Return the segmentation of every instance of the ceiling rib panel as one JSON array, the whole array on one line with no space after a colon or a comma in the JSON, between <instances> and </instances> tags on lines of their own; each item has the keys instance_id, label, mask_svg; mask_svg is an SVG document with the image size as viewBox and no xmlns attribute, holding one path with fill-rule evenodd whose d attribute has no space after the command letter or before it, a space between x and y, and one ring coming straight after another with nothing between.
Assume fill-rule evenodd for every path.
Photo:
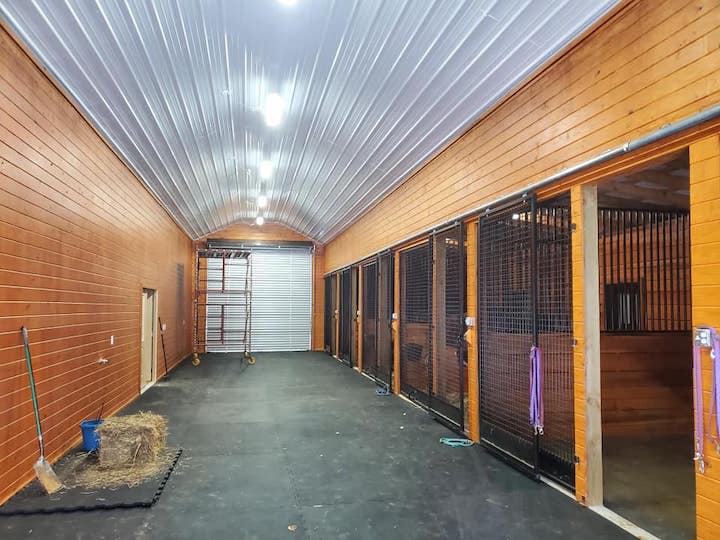
<instances>
[{"instance_id":1,"label":"ceiling rib panel","mask_svg":"<svg viewBox=\"0 0 720 540\"><path fill-rule=\"evenodd\" d=\"M32 2L0 0L0 13L181 226L194 239L261 214L322 242L330 239L411 174L548 59L612 8L617 0L428 0L420 3L412 0L298 0L291 6L272 0L154 0L36 0ZM264 108L271 93L279 94L284 104L280 126L270 127L264 122ZM274 165L269 179L262 179L258 170L263 159ZM257 197L267 194L267 208L257 208Z\"/></svg>"}]
</instances>

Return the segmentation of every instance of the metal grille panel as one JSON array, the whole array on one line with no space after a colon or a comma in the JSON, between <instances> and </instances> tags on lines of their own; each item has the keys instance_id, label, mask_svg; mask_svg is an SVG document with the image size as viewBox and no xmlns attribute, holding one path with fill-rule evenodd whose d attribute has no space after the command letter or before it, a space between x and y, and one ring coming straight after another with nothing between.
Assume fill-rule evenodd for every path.
<instances>
[{"instance_id":1,"label":"metal grille panel","mask_svg":"<svg viewBox=\"0 0 720 540\"><path fill-rule=\"evenodd\" d=\"M544 408L545 412L544 433L539 439L539 463L540 471L569 487L574 487L574 407L572 285L571 252L571 216L568 197L546 203L539 203L536 214L536 238L538 281L538 318L539 346L542 352Z\"/></svg>"},{"instance_id":2,"label":"metal grille panel","mask_svg":"<svg viewBox=\"0 0 720 540\"><path fill-rule=\"evenodd\" d=\"M528 418L529 402L529 352L534 343L533 328L532 244L534 225L533 201L523 201L480 218L478 232L478 331L479 337L481 437L483 441L536 470L535 437Z\"/></svg>"},{"instance_id":3,"label":"metal grille panel","mask_svg":"<svg viewBox=\"0 0 720 540\"><path fill-rule=\"evenodd\" d=\"M377 371L377 340L378 318L377 263L373 262L362 267L362 292L363 296L362 311L363 344L362 351L362 367L363 371L374 376Z\"/></svg>"},{"instance_id":4,"label":"metal grille panel","mask_svg":"<svg viewBox=\"0 0 720 540\"><path fill-rule=\"evenodd\" d=\"M393 293L394 274L393 267L393 257L391 252L385 252L378 257L378 312L377 335L377 379L389 386L392 381L392 374L394 361L392 331Z\"/></svg>"},{"instance_id":5,"label":"metal grille panel","mask_svg":"<svg viewBox=\"0 0 720 540\"><path fill-rule=\"evenodd\" d=\"M450 228L433 234L434 265L433 278L433 317L434 333L430 408L459 428L463 429L465 389L464 378L465 360L465 348L463 344L465 305L465 249L462 223L458 223Z\"/></svg>"},{"instance_id":6,"label":"metal grille panel","mask_svg":"<svg viewBox=\"0 0 720 540\"><path fill-rule=\"evenodd\" d=\"M600 277L601 331L628 333L670 331L689 331L691 327L689 274L690 268L689 234L690 230L689 212L683 211L599 209L599 265Z\"/></svg>"},{"instance_id":7,"label":"metal grille panel","mask_svg":"<svg viewBox=\"0 0 720 540\"><path fill-rule=\"evenodd\" d=\"M429 405L429 386L432 355L432 253L431 240L423 244L400 253L400 292L401 296L400 315L400 372L401 389L407 396L425 406Z\"/></svg>"}]
</instances>

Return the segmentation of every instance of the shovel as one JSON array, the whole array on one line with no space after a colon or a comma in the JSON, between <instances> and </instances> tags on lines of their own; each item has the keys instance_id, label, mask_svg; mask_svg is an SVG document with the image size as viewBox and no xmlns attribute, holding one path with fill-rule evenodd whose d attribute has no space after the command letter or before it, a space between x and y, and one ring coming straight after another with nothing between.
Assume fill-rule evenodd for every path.
<instances>
[{"instance_id":1,"label":"shovel","mask_svg":"<svg viewBox=\"0 0 720 540\"><path fill-rule=\"evenodd\" d=\"M37 396L32 366L28 335L27 329L23 325L21 328L23 339L25 356L29 379L33 405L40 452L39 458L34 465L34 469L38 480L49 495L61 489L62 484L53 470L51 465L45 458L44 447Z\"/></svg>"}]
</instances>

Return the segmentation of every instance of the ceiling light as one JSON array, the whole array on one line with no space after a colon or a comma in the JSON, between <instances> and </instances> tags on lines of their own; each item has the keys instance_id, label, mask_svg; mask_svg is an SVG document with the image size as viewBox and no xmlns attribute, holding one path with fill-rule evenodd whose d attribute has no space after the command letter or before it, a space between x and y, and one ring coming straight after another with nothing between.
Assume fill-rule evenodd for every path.
<instances>
[{"instance_id":1,"label":"ceiling light","mask_svg":"<svg viewBox=\"0 0 720 540\"><path fill-rule=\"evenodd\" d=\"M267 204L268 201L267 196L263 195L259 195L257 199L257 205L259 208L263 208L268 205Z\"/></svg>"},{"instance_id":2,"label":"ceiling light","mask_svg":"<svg viewBox=\"0 0 720 540\"><path fill-rule=\"evenodd\" d=\"M261 179L268 179L272 175L273 169L273 163L268 160L264 160L260 162L259 172Z\"/></svg>"},{"instance_id":3,"label":"ceiling light","mask_svg":"<svg viewBox=\"0 0 720 540\"><path fill-rule=\"evenodd\" d=\"M520 219L520 215L518 213L514 213L513 215L512 213L512 219L514 220L518 220Z\"/></svg>"},{"instance_id":4,"label":"ceiling light","mask_svg":"<svg viewBox=\"0 0 720 540\"><path fill-rule=\"evenodd\" d=\"M276 93L272 93L267 96L265 104L264 115L266 124L271 127L276 127L281 123L284 110L284 102L281 96Z\"/></svg>"},{"instance_id":5,"label":"ceiling light","mask_svg":"<svg viewBox=\"0 0 720 540\"><path fill-rule=\"evenodd\" d=\"M264 220L265 221L263 216L258 215L255 221L257 225L261 226L264 224Z\"/></svg>"},{"instance_id":6,"label":"ceiling light","mask_svg":"<svg viewBox=\"0 0 720 540\"><path fill-rule=\"evenodd\" d=\"M291 6L295 4L296 2L296 0L278 0L278 2L286 6Z\"/></svg>"}]
</instances>

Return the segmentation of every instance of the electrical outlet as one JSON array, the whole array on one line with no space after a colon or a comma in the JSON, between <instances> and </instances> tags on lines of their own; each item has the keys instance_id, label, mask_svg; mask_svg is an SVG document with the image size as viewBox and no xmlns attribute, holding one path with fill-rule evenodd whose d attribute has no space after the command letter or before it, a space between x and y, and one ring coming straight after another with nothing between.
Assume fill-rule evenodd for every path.
<instances>
[{"instance_id":1,"label":"electrical outlet","mask_svg":"<svg viewBox=\"0 0 720 540\"><path fill-rule=\"evenodd\" d=\"M113 346L114 344L114 335L111 335L110 338L110 345Z\"/></svg>"},{"instance_id":2,"label":"electrical outlet","mask_svg":"<svg viewBox=\"0 0 720 540\"><path fill-rule=\"evenodd\" d=\"M161 329L164 333L167 329L167 324L165 323L163 323L161 327Z\"/></svg>"}]
</instances>

